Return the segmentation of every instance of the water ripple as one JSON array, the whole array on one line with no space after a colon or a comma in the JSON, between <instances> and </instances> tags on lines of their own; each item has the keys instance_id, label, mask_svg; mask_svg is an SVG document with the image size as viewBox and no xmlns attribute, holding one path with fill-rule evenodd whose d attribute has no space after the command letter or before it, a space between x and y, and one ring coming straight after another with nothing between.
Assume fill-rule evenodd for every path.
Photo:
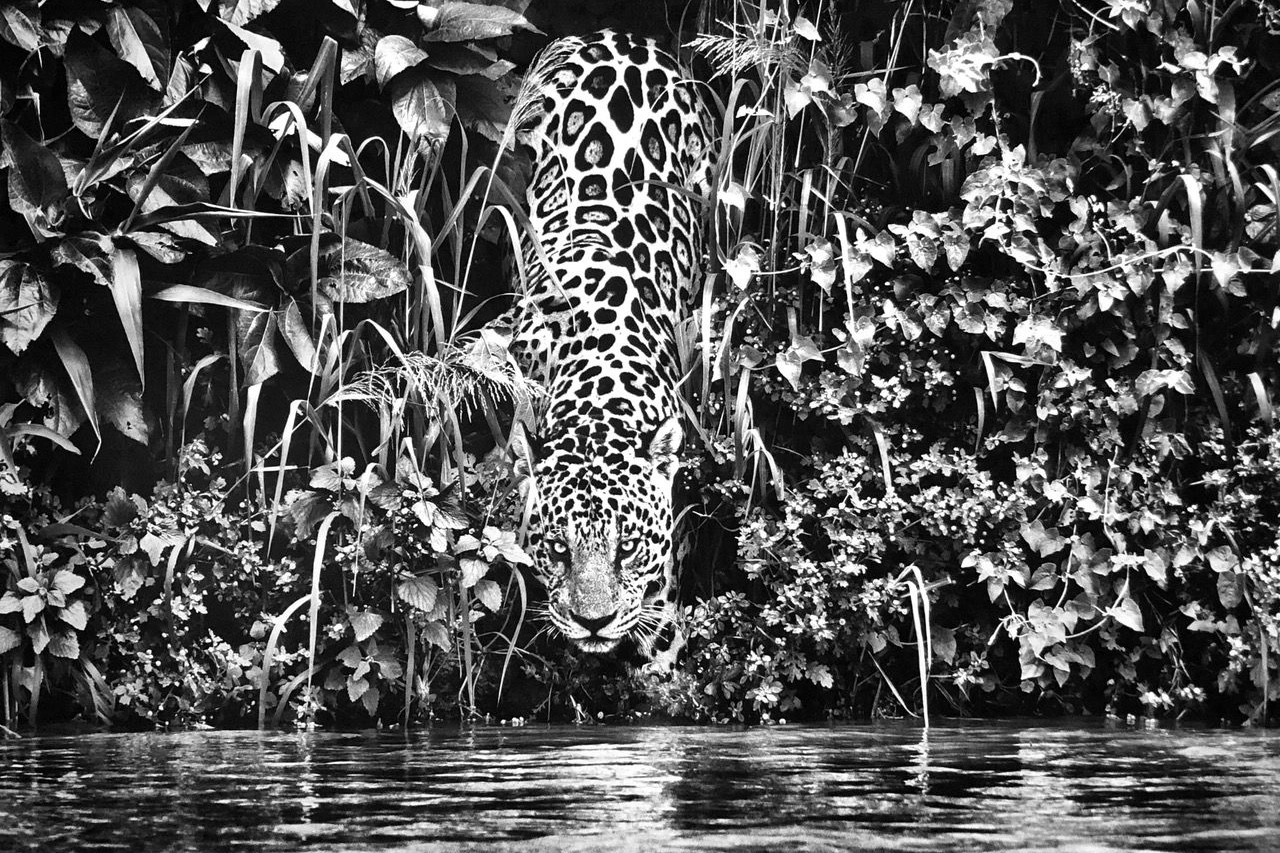
<instances>
[{"instance_id":1,"label":"water ripple","mask_svg":"<svg viewBox=\"0 0 1280 853\"><path fill-rule=\"evenodd\" d=\"M1274 850L1280 847L1280 737L1266 732L1138 731L1094 725L1068 727L953 724L927 734L908 726L794 727L742 730L677 727L435 729L406 737L365 733L294 735L241 732L36 738L0 743L0 850L173 851L231 850L458 851L504 848L527 850L692 850L967 850L1150 851Z\"/></svg>"}]
</instances>

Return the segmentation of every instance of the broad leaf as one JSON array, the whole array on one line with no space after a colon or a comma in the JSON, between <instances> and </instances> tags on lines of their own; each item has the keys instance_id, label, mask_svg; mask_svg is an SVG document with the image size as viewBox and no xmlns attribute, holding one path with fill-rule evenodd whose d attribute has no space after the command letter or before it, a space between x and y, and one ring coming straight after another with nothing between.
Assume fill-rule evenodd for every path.
<instances>
[{"instance_id":1,"label":"broad leaf","mask_svg":"<svg viewBox=\"0 0 1280 853\"><path fill-rule=\"evenodd\" d=\"M3 143L3 150L0 154L0 166L8 166L8 195L11 208L18 213L27 214L41 213L47 215L65 199L68 193L68 185L59 160L55 154L16 125L6 121L0 121L0 139Z\"/></svg>"},{"instance_id":2,"label":"broad leaf","mask_svg":"<svg viewBox=\"0 0 1280 853\"><path fill-rule=\"evenodd\" d=\"M42 424L62 436L70 436L85 422L86 415L82 406L61 380L63 369L50 360L23 359L19 364L15 377L16 386L24 399L43 413Z\"/></svg>"},{"instance_id":3,"label":"broad leaf","mask_svg":"<svg viewBox=\"0 0 1280 853\"><path fill-rule=\"evenodd\" d=\"M47 645L48 650L53 656L76 661L80 656L80 650L76 633L69 631L63 631L51 636Z\"/></svg>"},{"instance_id":4,"label":"broad leaf","mask_svg":"<svg viewBox=\"0 0 1280 853\"><path fill-rule=\"evenodd\" d=\"M451 77L423 68L415 68L398 75L391 80L388 89L392 99L392 111L402 130L413 140L429 144L442 142L449 135L451 122L456 110L456 85Z\"/></svg>"},{"instance_id":5,"label":"broad leaf","mask_svg":"<svg viewBox=\"0 0 1280 853\"><path fill-rule=\"evenodd\" d=\"M7 627L0 626L0 656L21 645L21 635L17 632Z\"/></svg>"},{"instance_id":6,"label":"broad leaf","mask_svg":"<svg viewBox=\"0 0 1280 853\"><path fill-rule=\"evenodd\" d=\"M129 197L136 203L140 203L140 211L144 214L149 214L170 206L191 204L210 200L208 182L203 173L184 155L179 154L143 198L147 183L147 176L139 171L130 175L126 187ZM195 240L213 246L220 242L219 237L201 223L193 219L180 219L161 223L161 227L179 236Z\"/></svg>"},{"instance_id":7,"label":"broad leaf","mask_svg":"<svg viewBox=\"0 0 1280 853\"><path fill-rule=\"evenodd\" d=\"M223 20L236 25L243 25L271 11L280 4L281 0L218 0L217 7L217 14Z\"/></svg>"},{"instance_id":8,"label":"broad leaf","mask_svg":"<svg viewBox=\"0 0 1280 853\"><path fill-rule=\"evenodd\" d=\"M400 261L385 250L351 238L343 239L331 234L322 244L319 259L319 273L318 288L326 297L335 302L366 303L398 294L407 289L412 282L409 272Z\"/></svg>"},{"instance_id":9,"label":"broad leaf","mask_svg":"<svg viewBox=\"0 0 1280 853\"><path fill-rule=\"evenodd\" d=\"M6 3L0 4L0 38L28 52L34 52L40 48L39 12L35 3Z\"/></svg>"},{"instance_id":10,"label":"broad leaf","mask_svg":"<svg viewBox=\"0 0 1280 853\"><path fill-rule=\"evenodd\" d=\"M506 60L499 59L496 53L480 45L441 43L432 46L427 61L431 67L461 76L476 75L491 81L498 81L515 68L514 64Z\"/></svg>"},{"instance_id":11,"label":"broad leaf","mask_svg":"<svg viewBox=\"0 0 1280 853\"><path fill-rule=\"evenodd\" d=\"M84 630L87 624L87 610L83 601L77 599L71 602L57 613L60 619L78 630Z\"/></svg>"},{"instance_id":12,"label":"broad leaf","mask_svg":"<svg viewBox=\"0 0 1280 853\"><path fill-rule=\"evenodd\" d=\"M85 583L84 579L73 571L69 569L60 569L54 575L50 584L50 588L66 595L76 591L84 587Z\"/></svg>"},{"instance_id":13,"label":"broad leaf","mask_svg":"<svg viewBox=\"0 0 1280 853\"><path fill-rule=\"evenodd\" d=\"M289 299L278 321L281 334L300 365L315 375L319 375L322 367L317 358L317 350L311 335L310 328L296 301Z\"/></svg>"},{"instance_id":14,"label":"broad leaf","mask_svg":"<svg viewBox=\"0 0 1280 853\"><path fill-rule=\"evenodd\" d=\"M27 635L31 639L33 651L37 654L42 654L45 650L49 643L51 638L43 618L26 627Z\"/></svg>"},{"instance_id":15,"label":"broad leaf","mask_svg":"<svg viewBox=\"0 0 1280 853\"><path fill-rule=\"evenodd\" d=\"M109 37L118 55L136 69L147 85L161 91L168 78L169 54L165 39L155 21L140 8L113 6L107 12L106 24Z\"/></svg>"},{"instance_id":16,"label":"broad leaf","mask_svg":"<svg viewBox=\"0 0 1280 853\"><path fill-rule=\"evenodd\" d=\"M403 581L397 585L396 590L397 596L406 603L422 611L431 611L435 606L438 594L438 587L434 580L428 577L414 577Z\"/></svg>"},{"instance_id":17,"label":"broad leaf","mask_svg":"<svg viewBox=\"0 0 1280 853\"><path fill-rule=\"evenodd\" d=\"M124 236L160 263L169 264L179 263L186 258L187 252L183 250L175 237L169 234L161 232L132 231Z\"/></svg>"},{"instance_id":18,"label":"broad leaf","mask_svg":"<svg viewBox=\"0 0 1280 853\"><path fill-rule=\"evenodd\" d=\"M513 79L507 78L496 82L479 76L463 76L455 80L457 109L460 120L464 127L477 133L494 142L501 143L518 87Z\"/></svg>"},{"instance_id":19,"label":"broad leaf","mask_svg":"<svg viewBox=\"0 0 1280 853\"><path fill-rule=\"evenodd\" d=\"M427 59L427 53L420 49L409 39L400 35L389 35L380 39L375 47L373 63L377 81L380 87L384 88L397 75L416 66Z\"/></svg>"},{"instance_id":20,"label":"broad leaf","mask_svg":"<svg viewBox=\"0 0 1280 853\"><path fill-rule=\"evenodd\" d=\"M442 623L438 621L431 621L422 627L421 632L423 638L444 651L449 651L451 647L451 636L446 626Z\"/></svg>"},{"instance_id":21,"label":"broad leaf","mask_svg":"<svg viewBox=\"0 0 1280 853\"><path fill-rule=\"evenodd\" d=\"M494 613L498 612L502 601L501 587L494 581L487 579L482 579L476 583L474 590L475 596L485 608Z\"/></svg>"},{"instance_id":22,"label":"broad leaf","mask_svg":"<svg viewBox=\"0 0 1280 853\"><path fill-rule=\"evenodd\" d=\"M360 700L367 713L371 716L375 716L380 699L380 689L376 687L371 686L361 695Z\"/></svg>"},{"instance_id":23,"label":"broad leaf","mask_svg":"<svg viewBox=\"0 0 1280 853\"><path fill-rule=\"evenodd\" d=\"M276 345L276 312L256 313L237 311L236 316L236 325L239 337L240 358L246 386L261 384L279 373L281 367Z\"/></svg>"},{"instance_id":24,"label":"broad leaf","mask_svg":"<svg viewBox=\"0 0 1280 853\"><path fill-rule=\"evenodd\" d=\"M541 32L522 15L511 9L500 6L487 6L474 3L442 0L438 2L421 2L417 8L417 14L426 30L424 37L427 41L456 42L500 37L511 35L515 29L525 29L536 33Z\"/></svg>"},{"instance_id":25,"label":"broad leaf","mask_svg":"<svg viewBox=\"0 0 1280 853\"><path fill-rule=\"evenodd\" d=\"M131 66L100 46L91 38L75 30L68 39L65 52L68 106L75 126L88 136L95 139L103 134L108 120L115 111L115 127L119 128L126 122L146 112L154 99L139 82L137 73Z\"/></svg>"},{"instance_id":26,"label":"broad leaf","mask_svg":"<svg viewBox=\"0 0 1280 853\"><path fill-rule=\"evenodd\" d=\"M1123 600L1119 601L1109 612L1117 621L1135 631L1142 632L1144 628L1143 615L1137 602L1131 597L1126 596Z\"/></svg>"},{"instance_id":27,"label":"broad leaf","mask_svg":"<svg viewBox=\"0 0 1280 853\"><path fill-rule=\"evenodd\" d=\"M56 313L58 302L58 292L49 281L33 267L9 260L0 260L0 339L14 354L20 354L41 335Z\"/></svg>"},{"instance_id":28,"label":"broad leaf","mask_svg":"<svg viewBox=\"0 0 1280 853\"><path fill-rule=\"evenodd\" d=\"M84 232L78 235L64 238L56 244L50 252L53 263L60 266L74 266L92 277L96 284L106 287L111 286L112 276L112 267L111 260L112 244L110 239L102 234L94 232Z\"/></svg>"},{"instance_id":29,"label":"broad leaf","mask_svg":"<svg viewBox=\"0 0 1280 853\"><path fill-rule=\"evenodd\" d=\"M484 560L471 557L464 557L458 560L462 574L463 588L471 588L489 571L489 565Z\"/></svg>"},{"instance_id":30,"label":"broad leaf","mask_svg":"<svg viewBox=\"0 0 1280 853\"><path fill-rule=\"evenodd\" d=\"M374 611L357 611L352 613L349 620L357 642L362 642L374 634L384 623L384 617Z\"/></svg>"}]
</instances>

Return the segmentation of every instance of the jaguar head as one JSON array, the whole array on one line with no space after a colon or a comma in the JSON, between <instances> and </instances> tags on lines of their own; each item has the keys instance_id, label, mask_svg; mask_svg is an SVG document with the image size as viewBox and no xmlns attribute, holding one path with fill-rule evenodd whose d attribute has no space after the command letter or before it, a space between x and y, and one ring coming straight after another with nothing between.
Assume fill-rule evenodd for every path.
<instances>
[{"instance_id":1,"label":"jaguar head","mask_svg":"<svg viewBox=\"0 0 1280 853\"><path fill-rule=\"evenodd\" d=\"M678 466L677 453L684 433L673 417L632 446L620 449L616 441L598 442L596 452L584 452L584 445L574 436L552 438L540 449L518 431L511 445L531 519L530 538L535 573L547 592L546 614L552 626L585 652L609 652L629 635L643 648L665 622L667 594L672 581L672 482Z\"/></svg>"}]
</instances>

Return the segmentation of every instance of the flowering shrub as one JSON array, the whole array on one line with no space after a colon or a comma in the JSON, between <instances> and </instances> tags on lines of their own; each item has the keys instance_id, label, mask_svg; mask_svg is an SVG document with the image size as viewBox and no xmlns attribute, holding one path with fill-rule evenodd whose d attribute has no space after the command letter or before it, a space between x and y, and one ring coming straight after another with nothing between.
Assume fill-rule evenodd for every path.
<instances>
[{"instance_id":1,"label":"flowering shrub","mask_svg":"<svg viewBox=\"0 0 1280 853\"><path fill-rule=\"evenodd\" d=\"M1192 15L1179 3L1117 3L1046 34L1010 3L984 2L957 11L940 43L894 46L926 57L922 68L864 78L840 40L880 7L861 3L814 35L807 20L765 16L758 29L779 47L844 70L856 108L841 148L862 147L856 205L839 206L831 137L778 178L801 203L765 211L784 244L735 256L724 270L733 299L718 303L729 358L717 410L751 418L720 458L756 460L755 467L709 468L703 502L737 534L736 559L704 585L721 591L689 608L694 640L681 688L663 696L673 710L713 719L918 712L928 691L956 709L1077 710L1261 719L1276 691L1273 391L1276 379L1267 289L1276 272L1274 193L1270 191L1263 58L1277 42L1261 20ZM777 118L743 109L729 149L776 128ZM764 92L793 85L805 66L799 61L760 81ZM1030 123L1016 117L1031 90ZM1070 83L1051 83L1057 61ZM714 64L732 51L705 51ZM803 136L805 112L790 119Z\"/></svg>"}]
</instances>

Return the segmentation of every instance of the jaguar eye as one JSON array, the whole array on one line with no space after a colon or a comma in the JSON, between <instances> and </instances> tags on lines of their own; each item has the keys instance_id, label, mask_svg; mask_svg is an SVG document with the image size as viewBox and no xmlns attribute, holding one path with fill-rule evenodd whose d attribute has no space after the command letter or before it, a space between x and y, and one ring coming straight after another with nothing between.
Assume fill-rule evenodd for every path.
<instances>
[{"instance_id":1,"label":"jaguar eye","mask_svg":"<svg viewBox=\"0 0 1280 853\"><path fill-rule=\"evenodd\" d=\"M638 539L629 539L620 542L618 548L619 555L623 557L629 557L635 553L638 547Z\"/></svg>"},{"instance_id":2,"label":"jaguar eye","mask_svg":"<svg viewBox=\"0 0 1280 853\"><path fill-rule=\"evenodd\" d=\"M564 540L554 539L548 542L549 549L552 555L558 558L564 558L568 556L569 552L569 546Z\"/></svg>"}]
</instances>

